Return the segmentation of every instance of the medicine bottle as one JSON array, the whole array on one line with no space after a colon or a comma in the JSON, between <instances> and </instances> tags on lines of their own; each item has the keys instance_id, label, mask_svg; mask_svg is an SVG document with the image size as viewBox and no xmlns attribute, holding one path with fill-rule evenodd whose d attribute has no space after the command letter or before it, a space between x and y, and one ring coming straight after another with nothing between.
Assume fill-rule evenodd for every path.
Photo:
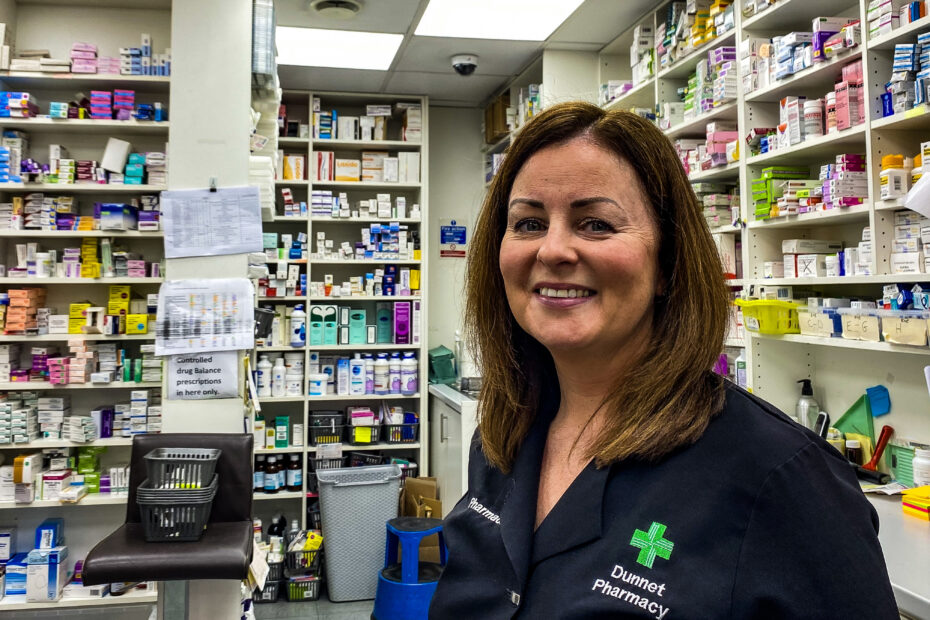
<instances>
[{"instance_id":1,"label":"medicine bottle","mask_svg":"<svg viewBox=\"0 0 930 620\"><path fill-rule=\"evenodd\" d=\"M418 362L411 352L405 353L401 365L401 394L408 396L414 395L418 389Z\"/></svg>"},{"instance_id":2,"label":"medicine bottle","mask_svg":"<svg viewBox=\"0 0 930 620\"><path fill-rule=\"evenodd\" d=\"M805 137L814 137L823 135L823 103L821 99L813 99L805 101L803 110Z\"/></svg>"},{"instance_id":3,"label":"medicine bottle","mask_svg":"<svg viewBox=\"0 0 930 620\"><path fill-rule=\"evenodd\" d=\"M265 469L265 483L264 492L270 494L276 494L279 490L280 486L279 484L280 480L278 475L281 470L281 466L277 463L277 459L274 455L267 458L267 465Z\"/></svg>"},{"instance_id":4,"label":"medicine bottle","mask_svg":"<svg viewBox=\"0 0 930 620\"><path fill-rule=\"evenodd\" d=\"M386 354L380 353L374 363L374 393L380 395L388 394L390 389L389 378L390 377L389 364Z\"/></svg>"},{"instance_id":5,"label":"medicine bottle","mask_svg":"<svg viewBox=\"0 0 930 620\"><path fill-rule=\"evenodd\" d=\"M271 386L271 382L272 364L269 360L267 355L261 355L257 367L257 391L259 397L270 397L272 393Z\"/></svg>"},{"instance_id":6,"label":"medicine bottle","mask_svg":"<svg viewBox=\"0 0 930 620\"><path fill-rule=\"evenodd\" d=\"M253 477L253 492L264 492L264 485L265 483L264 478L266 465L265 464L266 457L263 455L258 455L256 458L256 462Z\"/></svg>"},{"instance_id":7,"label":"medicine bottle","mask_svg":"<svg viewBox=\"0 0 930 620\"><path fill-rule=\"evenodd\" d=\"M283 397L286 393L286 369L283 356L276 359L271 371L271 397Z\"/></svg>"},{"instance_id":8,"label":"medicine bottle","mask_svg":"<svg viewBox=\"0 0 930 620\"><path fill-rule=\"evenodd\" d=\"M901 197L905 195L910 187L910 172L906 169L903 155L899 154L890 154L882 157L881 169L879 177L880 183L880 200L886 200Z\"/></svg>"},{"instance_id":9,"label":"medicine bottle","mask_svg":"<svg viewBox=\"0 0 930 620\"><path fill-rule=\"evenodd\" d=\"M297 454L291 454L289 457L289 461L286 472L286 491L301 491L302 487L302 469L300 461L300 456Z\"/></svg>"},{"instance_id":10,"label":"medicine bottle","mask_svg":"<svg viewBox=\"0 0 930 620\"><path fill-rule=\"evenodd\" d=\"M858 465L862 465L862 451L860 443L858 440L846 440L846 456L849 461Z\"/></svg>"},{"instance_id":11,"label":"medicine bottle","mask_svg":"<svg viewBox=\"0 0 930 620\"><path fill-rule=\"evenodd\" d=\"M913 479L916 486L930 485L930 449L916 449L912 463L913 467Z\"/></svg>"},{"instance_id":12,"label":"medicine bottle","mask_svg":"<svg viewBox=\"0 0 930 620\"><path fill-rule=\"evenodd\" d=\"M922 160L921 154L916 154L913 159L913 166L914 166L910 172L910 176L911 186L917 183L920 179L923 173Z\"/></svg>"}]
</instances>

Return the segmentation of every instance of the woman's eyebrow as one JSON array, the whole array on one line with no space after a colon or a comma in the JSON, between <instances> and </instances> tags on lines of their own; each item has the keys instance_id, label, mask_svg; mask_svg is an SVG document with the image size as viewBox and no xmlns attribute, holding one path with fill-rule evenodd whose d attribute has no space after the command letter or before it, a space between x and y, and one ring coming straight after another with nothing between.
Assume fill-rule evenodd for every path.
<instances>
[{"instance_id":1,"label":"woman's eyebrow","mask_svg":"<svg viewBox=\"0 0 930 620\"><path fill-rule=\"evenodd\" d=\"M594 196L575 200L570 203L571 208L579 208L588 206L599 203L607 203L612 204L618 207L621 206L616 201L608 197L600 196ZM518 204L525 204L531 207L538 208L545 207L542 201L519 197L512 200L507 207L512 208Z\"/></svg>"},{"instance_id":2,"label":"woman's eyebrow","mask_svg":"<svg viewBox=\"0 0 930 620\"><path fill-rule=\"evenodd\" d=\"M525 204L532 207L537 208L544 208L544 205L542 201L526 198L522 198L518 197L510 201L508 208L512 208L519 204Z\"/></svg>"}]
</instances>

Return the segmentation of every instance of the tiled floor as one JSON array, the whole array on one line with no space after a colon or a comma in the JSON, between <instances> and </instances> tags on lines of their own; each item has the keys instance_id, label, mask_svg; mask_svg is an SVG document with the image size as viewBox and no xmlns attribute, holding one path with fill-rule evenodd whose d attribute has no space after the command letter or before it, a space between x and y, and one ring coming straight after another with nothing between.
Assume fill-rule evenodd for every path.
<instances>
[{"instance_id":1,"label":"tiled floor","mask_svg":"<svg viewBox=\"0 0 930 620\"><path fill-rule=\"evenodd\" d=\"M373 607L373 601L362 601L339 603L335 603L328 600L324 593L319 601L290 603L284 600L271 604L259 604L255 606L257 620L294 620L298 619L307 620L370 620Z\"/></svg>"}]
</instances>

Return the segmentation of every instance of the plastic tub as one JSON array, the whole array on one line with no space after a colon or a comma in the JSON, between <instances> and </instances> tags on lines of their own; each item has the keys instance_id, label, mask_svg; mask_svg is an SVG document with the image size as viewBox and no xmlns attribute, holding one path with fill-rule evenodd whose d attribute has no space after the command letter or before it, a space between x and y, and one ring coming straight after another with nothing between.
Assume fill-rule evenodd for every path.
<instances>
[{"instance_id":1,"label":"plastic tub","mask_svg":"<svg viewBox=\"0 0 930 620\"><path fill-rule=\"evenodd\" d=\"M329 598L335 602L370 599L374 598L379 574L384 564L385 522L397 516L399 487L401 471L397 464L369 467L360 467L319 471L320 499L324 538L327 550L325 558Z\"/></svg>"},{"instance_id":2,"label":"plastic tub","mask_svg":"<svg viewBox=\"0 0 930 620\"><path fill-rule=\"evenodd\" d=\"M840 337L842 334L842 321L835 308L809 307L798 307L798 321L801 334L825 337Z\"/></svg>"},{"instance_id":3,"label":"plastic tub","mask_svg":"<svg viewBox=\"0 0 930 620\"><path fill-rule=\"evenodd\" d=\"M758 333L775 335L800 333L797 309L799 304L777 300L749 300L737 299L734 303L742 308L745 329Z\"/></svg>"},{"instance_id":4,"label":"plastic tub","mask_svg":"<svg viewBox=\"0 0 930 620\"><path fill-rule=\"evenodd\" d=\"M310 426L310 445L313 446L336 443L342 443L345 427L340 425L338 426Z\"/></svg>"},{"instance_id":5,"label":"plastic tub","mask_svg":"<svg viewBox=\"0 0 930 620\"><path fill-rule=\"evenodd\" d=\"M369 426L346 426L348 444L356 445L367 445L377 443L379 439L380 425L376 424Z\"/></svg>"},{"instance_id":6,"label":"plastic tub","mask_svg":"<svg viewBox=\"0 0 930 620\"><path fill-rule=\"evenodd\" d=\"M877 342L881 342L881 318L876 309L840 308L836 311L842 318L843 331L841 336L845 339Z\"/></svg>"},{"instance_id":7,"label":"plastic tub","mask_svg":"<svg viewBox=\"0 0 930 620\"><path fill-rule=\"evenodd\" d=\"M273 603L277 601L279 597L281 581L276 580L266 579L265 586L260 590L255 590L252 599L254 603Z\"/></svg>"},{"instance_id":8,"label":"plastic tub","mask_svg":"<svg viewBox=\"0 0 930 620\"><path fill-rule=\"evenodd\" d=\"M137 501L146 541L151 542L182 542L199 540L207 526L218 484L218 477L214 476L213 481L208 489L197 491L183 491L158 489L158 498L145 495L145 481L137 490ZM193 494L202 494L197 498Z\"/></svg>"},{"instance_id":9,"label":"plastic tub","mask_svg":"<svg viewBox=\"0 0 930 620\"><path fill-rule=\"evenodd\" d=\"M317 550L311 550L289 551L285 553L285 562L289 571L310 573L311 572L316 573L319 569L322 549Z\"/></svg>"},{"instance_id":10,"label":"plastic tub","mask_svg":"<svg viewBox=\"0 0 930 620\"><path fill-rule=\"evenodd\" d=\"M354 467L380 465L384 463L384 456L378 454L374 454L358 452L353 452L348 455L349 461L348 467Z\"/></svg>"},{"instance_id":11,"label":"plastic tub","mask_svg":"<svg viewBox=\"0 0 930 620\"><path fill-rule=\"evenodd\" d=\"M883 339L888 342L897 344L926 347L928 343L928 319L930 319L930 311L922 310L877 310L876 312L881 319L881 331Z\"/></svg>"},{"instance_id":12,"label":"plastic tub","mask_svg":"<svg viewBox=\"0 0 930 620\"><path fill-rule=\"evenodd\" d=\"M390 444L398 444L415 443L418 439L419 423L399 424L384 424L384 440Z\"/></svg>"},{"instance_id":13,"label":"plastic tub","mask_svg":"<svg viewBox=\"0 0 930 620\"><path fill-rule=\"evenodd\" d=\"M214 449L180 448L159 448L150 452L144 456L150 488L175 489L200 489L209 486L213 477L218 459L222 450Z\"/></svg>"},{"instance_id":14,"label":"plastic tub","mask_svg":"<svg viewBox=\"0 0 930 620\"><path fill-rule=\"evenodd\" d=\"M318 577L312 576L304 576L300 577L291 577L284 586L288 602L310 601L314 601L318 599L320 594L320 581Z\"/></svg>"}]
</instances>

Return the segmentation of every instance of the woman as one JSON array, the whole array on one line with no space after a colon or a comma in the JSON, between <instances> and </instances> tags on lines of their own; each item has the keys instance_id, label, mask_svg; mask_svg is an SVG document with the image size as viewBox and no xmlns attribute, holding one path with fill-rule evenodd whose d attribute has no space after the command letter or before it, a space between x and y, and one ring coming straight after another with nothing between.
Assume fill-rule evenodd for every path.
<instances>
[{"instance_id":1,"label":"woman","mask_svg":"<svg viewBox=\"0 0 930 620\"><path fill-rule=\"evenodd\" d=\"M590 104L572 103L554 106L529 122L511 145L477 222L467 274L467 321L485 372L479 429L471 448L468 491L445 521L450 558L431 605L430 618L834 618L898 618L877 536L877 517L859 489L854 473L837 451L769 405L709 372L724 340L729 305L720 262L695 197L671 144L653 124L626 112L605 112Z\"/></svg>"}]
</instances>

